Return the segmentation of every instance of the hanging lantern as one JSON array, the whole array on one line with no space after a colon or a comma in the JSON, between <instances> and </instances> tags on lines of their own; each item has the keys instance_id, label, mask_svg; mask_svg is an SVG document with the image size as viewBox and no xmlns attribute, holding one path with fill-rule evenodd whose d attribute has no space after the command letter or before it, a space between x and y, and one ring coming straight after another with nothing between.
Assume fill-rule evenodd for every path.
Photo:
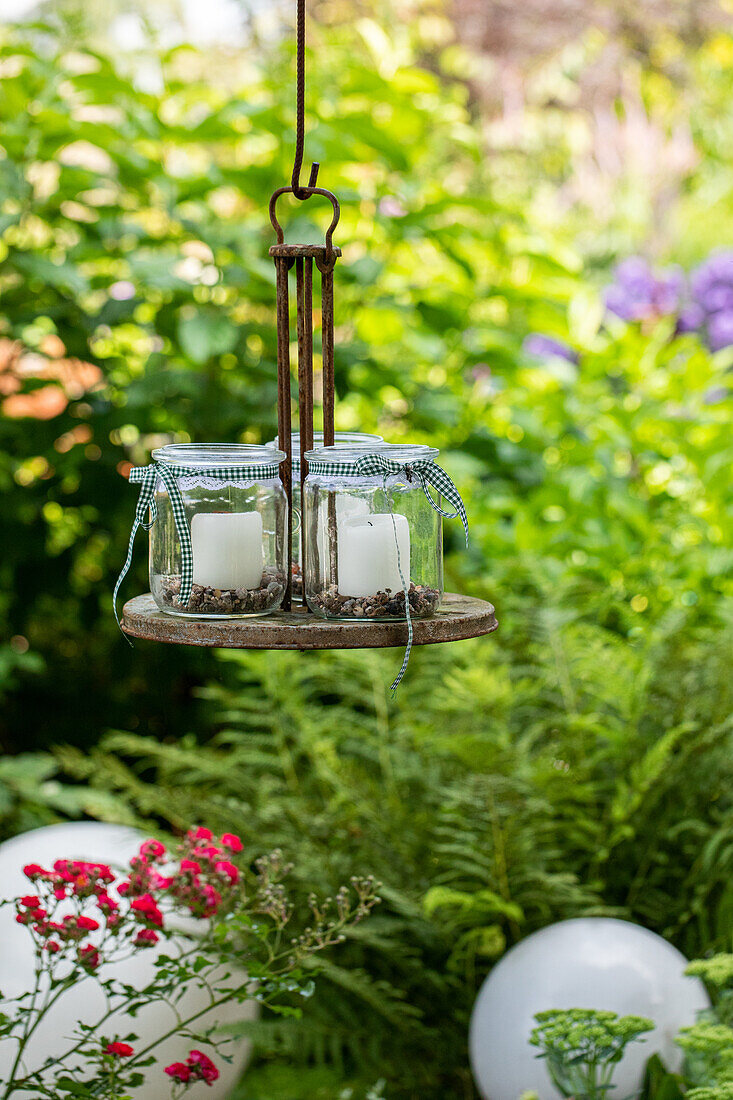
<instances>
[{"instance_id":1,"label":"hanging lantern","mask_svg":"<svg viewBox=\"0 0 733 1100\"><path fill-rule=\"evenodd\" d=\"M405 659L393 687L402 679L412 645L451 641L492 633L499 625L489 602L443 592L442 517L460 518L468 538L467 516L456 486L438 464L434 447L385 444L378 436L334 432L334 271L342 250L332 242L341 211L335 194L317 185L319 164L313 163L307 187L299 182L304 152L305 0L297 0L297 123L295 156L291 183L274 191L268 207L277 242L269 249L275 265L277 328L278 440L263 447L216 445L164 448L153 453L151 466L132 469L129 479L141 486L126 563L115 589L115 599L130 564L136 530L140 525L150 531L151 592L126 603L120 624L126 636L187 645L263 649L373 648L406 645ZM278 199L288 193L303 202L317 196L328 200L333 213L322 245L288 244L277 216ZM313 269L320 277L322 348L322 431L314 431L313 339ZM292 427L290 281L294 281L297 347L297 432Z\"/></svg>"}]
</instances>

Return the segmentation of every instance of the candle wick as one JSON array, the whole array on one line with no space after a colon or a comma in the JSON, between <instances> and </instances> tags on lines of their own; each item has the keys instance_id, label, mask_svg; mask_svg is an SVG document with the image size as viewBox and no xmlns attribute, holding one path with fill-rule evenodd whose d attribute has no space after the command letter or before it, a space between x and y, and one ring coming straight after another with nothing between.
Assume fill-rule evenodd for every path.
<instances>
[{"instance_id":1,"label":"candle wick","mask_svg":"<svg viewBox=\"0 0 733 1100\"><path fill-rule=\"evenodd\" d=\"M373 528L373 523L371 521L367 521L369 526L372 526Z\"/></svg>"}]
</instances>

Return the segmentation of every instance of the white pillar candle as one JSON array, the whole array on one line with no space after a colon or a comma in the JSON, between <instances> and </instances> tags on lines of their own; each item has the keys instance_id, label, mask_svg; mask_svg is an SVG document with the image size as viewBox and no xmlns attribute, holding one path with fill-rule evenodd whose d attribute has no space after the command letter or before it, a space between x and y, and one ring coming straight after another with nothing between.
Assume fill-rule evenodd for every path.
<instances>
[{"instance_id":1,"label":"white pillar candle","mask_svg":"<svg viewBox=\"0 0 733 1100\"><path fill-rule=\"evenodd\" d=\"M191 526L191 534L193 554L193 583L214 589L259 588L263 572L263 527L261 515L257 511L239 513L217 512L194 514Z\"/></svg>"},{"instance_id":2,"label":"white pillar candle","mask_svg":"<svg viewBox=\"0 0 733 1100\"><path fill-rule=\"evenodd\" d=\"M389 588L394 593L402 591L400 569L409 586L410 568L410 532L407 518L400 514L373 514L367 517L356 517L345 519L338 527L338 590L341 595L356 597L372 596ZM399 569L397 550L399 546Z\"/></svg>"}]
</instances>

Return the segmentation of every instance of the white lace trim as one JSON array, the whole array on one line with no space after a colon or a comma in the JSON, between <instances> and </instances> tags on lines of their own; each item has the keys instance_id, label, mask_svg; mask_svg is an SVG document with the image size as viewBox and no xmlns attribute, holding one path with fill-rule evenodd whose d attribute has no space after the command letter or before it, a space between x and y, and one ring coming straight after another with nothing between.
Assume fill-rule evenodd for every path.
<instances>
[{"instance_id":1,"label":"white lace trim","mask_svg":"<svg viewBox=\"0 0 733 1100\"><path fill-rule=\"evenodd\" d=\"M182 491L186 491L196 487L202 487L208 490L217 490L230 485L239 488L248 488L256 484L259 479L243 480L238 479L226 480L209 478L204 475L198 473L190 476L181 476L177 478L179 487Z\"/></svg>"}]
</instances>

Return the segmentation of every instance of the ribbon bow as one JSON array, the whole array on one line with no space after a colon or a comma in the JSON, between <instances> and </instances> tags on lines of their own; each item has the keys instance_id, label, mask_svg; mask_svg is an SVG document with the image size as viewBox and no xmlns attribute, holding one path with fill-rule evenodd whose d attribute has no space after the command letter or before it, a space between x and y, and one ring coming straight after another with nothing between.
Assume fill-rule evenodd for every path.
<instances>
[{"instance_id":1,"label":"ribbon bow","mask_svg":"<svg viewBox=\"0 0 733 1100\"><path fill-rule=\"evenodd\" d=\"M158 479L162 480L169 497L181 551L181 582L179 601L183 607L187 606L191 595L193 583L193 556L190 531L184 503L178 483L178 477L204 476L208 479L226 482L235 481L255 481L261 478L271 478L278 475L279 462L199 468L154 460L150 465L143 467L134 467L130 470L129 482L141 484L125 562L115 585L113 596L113 605L116 622L121 626L117 605L118 592L131 565L135 538L138 528L149 530L157 520L157 507L155 493ZM150 519L145 519L149 510Z\"/></svg>"},{"instance_id":2,"label":"ribbon bow","mask_svg":"<svg viewBox=\"0 0 733 1100\"><path fill-rule=\"evenodd\" d=\"M419 482L431 506L437 513L446 518L461 518L468 546L468 523L466 511L458 489L447 473L431 459L422 458L409 463L403 463L380 454L369 454L358 458L354 464L355 472L366 475L382 475L385 480L390 476L403 474L410 483L415 478ZM431 487L449 501L454 510L450 512L443 510L434 499L430 491Z\"/></svg>"}]
</instances>

